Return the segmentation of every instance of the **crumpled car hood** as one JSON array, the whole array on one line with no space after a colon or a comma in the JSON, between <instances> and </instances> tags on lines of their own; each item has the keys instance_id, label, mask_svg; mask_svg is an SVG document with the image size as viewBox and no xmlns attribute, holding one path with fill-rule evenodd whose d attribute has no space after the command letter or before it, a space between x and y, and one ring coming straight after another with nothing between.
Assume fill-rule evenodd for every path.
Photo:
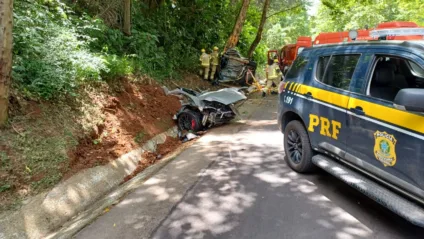
<instances>
[{"instance_id":1,"label":"crumpled car hood","mask_svg":"<svg viewBox=\"0 0 424 239\"><path fill-rule=\"evenodd\" d=\"M197 97L201 100L208 101L214 101L227 105L233 104L239 101L247 99L247 97L242 93L238 91L238 88L226 88L217 91L209 92L200 95Z\"/></svg>"}]
</instances>

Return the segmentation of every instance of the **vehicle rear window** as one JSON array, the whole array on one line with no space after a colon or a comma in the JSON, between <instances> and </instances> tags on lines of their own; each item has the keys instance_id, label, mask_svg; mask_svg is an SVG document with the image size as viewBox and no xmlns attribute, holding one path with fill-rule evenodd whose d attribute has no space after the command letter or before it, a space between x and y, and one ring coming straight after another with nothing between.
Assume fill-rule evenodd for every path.
<instances>
[{"instance_id":1,"label":"vehicle rear window","mask_svg":"<svg viewBox=\"0 0 424 239\"><path fill-rule=\"evenodd\" d=\"M328 85L345 90L349 89L350 82L358 62L360 55L334 55L332 56L328 56L320 57L318 61L316 72L316 78L321 82Z\"/></svg>"},{"instance_id":2,"label":"vehicle rear window","mask_svg":"<svg viewBox=\"0 0 424 239\"><path fill-rule=\"evenodd\" d=\"M294 62L293 63L290 69L287 74L286 79L289 78L295 78L299 76L299 75L303 70L307 64L308 62L306 58L302 56L298 56Z\"/></svg>"}]
</instances>

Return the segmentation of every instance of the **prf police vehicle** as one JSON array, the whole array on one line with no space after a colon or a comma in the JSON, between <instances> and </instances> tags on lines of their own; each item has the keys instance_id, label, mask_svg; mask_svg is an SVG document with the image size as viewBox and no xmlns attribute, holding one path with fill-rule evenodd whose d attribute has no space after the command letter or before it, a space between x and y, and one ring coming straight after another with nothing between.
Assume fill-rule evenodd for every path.
<instances>
[{"instance_id":1,"label":"prf police vehicle","mask_svg":"<svg viewBox=\"0 0 424 239\"><path fill-rule=\"evenodd\" d=\"M317 46L303 50L293 64L279 87L280 101L278 123L284 135L285 159L288 165L295 171L302 173L311 172L317 167L322 168L343 181L414 224L424 228L424 41L400 41L374 40L376 41L355 42ZM424 34L423 29L402 29L390 31L385 30L372 33L379 39L386 39L385 34Z\"/></svg>"}]
</instances>

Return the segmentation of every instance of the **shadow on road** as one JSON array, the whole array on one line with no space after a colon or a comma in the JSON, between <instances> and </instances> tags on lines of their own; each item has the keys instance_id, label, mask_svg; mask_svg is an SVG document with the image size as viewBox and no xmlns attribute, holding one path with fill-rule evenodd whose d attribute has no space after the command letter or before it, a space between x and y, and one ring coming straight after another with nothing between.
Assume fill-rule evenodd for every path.
<instances>
[{"instance_id":1,"label":"shadow on road","mask_svg":"<svg viewBox=\"0 0 424 239\"><path fill-rule=\"evenodd\" d=\"M231 238L362 238L415 237L424 231L411 225L325 172L320 172L316 175L300 175L290 170L283 160L282 137L276 129L275 121L255 121L255 123L236 135L217 135L217 138L231 138L231 140L205 142L219 148L215 152L205 152L205 157L217 160L200 174L201 178L174 209L152 237L157 238L206 238L210 237ZM381 228L391 228L385 232L378 232Z\"/></svg>"},{"instance_id":2,"label":"shadow on road","mask_svg":"<svg viewBox=\"0 0 424 239\"><path fill-rule=\"evenodd\" d=\"M281 238L420 238L424 231L410 224L330 175L321 171L313 175L299 175L288 168L283 159L283 135L278 131L275 119L249 121L238 130L232 125L214 130L212 134L202 138L157 175L146 182L144 186L130 195L106 215L112 220L124 214L124 231L107 230L103 235L95 234L103 238L113 238L117 236L125 238ZM141 237L148 227L153 228L149 234Z\"/></svg>"}]
</instances>

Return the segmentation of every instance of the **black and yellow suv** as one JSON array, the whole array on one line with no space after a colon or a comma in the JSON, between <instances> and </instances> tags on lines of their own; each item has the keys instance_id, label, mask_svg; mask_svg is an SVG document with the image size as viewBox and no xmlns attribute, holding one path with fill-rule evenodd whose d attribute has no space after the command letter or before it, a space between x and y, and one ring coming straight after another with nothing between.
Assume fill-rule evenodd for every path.
<instances>
[{"instance_id":1,"label":"black and yellow suv","mask_svg":"<svg viewBox=\"0 0 424 239\"><path fill-rule=\"evenodd\" d=\"M346 43L313 47L303 50L293 64L279 87L279 126L284 135L285 159L288 165L295 171L301 173L310 172L319 167L345 182L414 224L424 228L424 41L391 41L379 40L373 41Z\"/></svg>"}]
</instances>

